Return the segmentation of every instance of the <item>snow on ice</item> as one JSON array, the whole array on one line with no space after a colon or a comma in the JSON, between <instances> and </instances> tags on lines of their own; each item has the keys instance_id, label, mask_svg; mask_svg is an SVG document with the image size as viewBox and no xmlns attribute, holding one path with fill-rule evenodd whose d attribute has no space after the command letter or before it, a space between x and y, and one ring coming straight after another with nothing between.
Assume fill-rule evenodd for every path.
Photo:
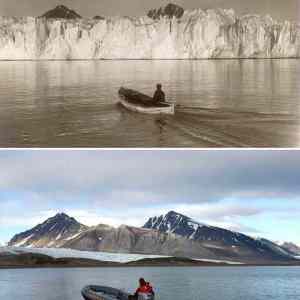
<instances>
[{"instance_id":1,"label":"snow on ice","mask_svg":"<svg viewBox=\"0 0 300 300\"><path fill-rule=\"evenodd\" d=\"M101 20L83 19L70 20L27 17L14 18L10 17L0 17L0 59L138 59L190 59L213 58L261 58L300 57L300 25L292 22L277 22L269 16L261 16L253 15L237 16L233 10L219 9L205 10L197 9L190 11L186 11L180 19L163 17L157 20L153 20L147 17L112 17Z\"/></svg>"},{"instance_id":2,"label":"snow on ice","mask_svg":"<svg viewBox=\"0 0 300 300\"><path fill-rule=\"evenodd\" d=\"M98 260L103 261L117 262L124 263L132 261L135 261L146 258L153 258L166 257L168 256L150 255L134 254L118 253L98 252L88 251L84 251L62 248L30 248L30 249L23 247L5 247L5 251L8 251L14 253L22 252L35 253L47 255L56 258L65 258L63 257L72 258L82 258ZM1 247L0 252L1 254ZM4 247L3 250L4 252Z\"/></svg>"}]
</instances>

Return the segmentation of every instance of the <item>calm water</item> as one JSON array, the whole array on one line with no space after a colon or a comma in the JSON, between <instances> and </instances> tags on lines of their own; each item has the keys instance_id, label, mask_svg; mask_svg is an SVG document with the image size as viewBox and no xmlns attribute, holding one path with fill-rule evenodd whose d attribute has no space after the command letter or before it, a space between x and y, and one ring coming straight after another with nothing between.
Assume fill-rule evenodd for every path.
<instances>
[{"instance_id":1,"label":"calm water","mask_svg":"<svg viewBox=\"0 0 300 300\"><path fill-rule=\"evenodd\" d=\"M300 111L300 60L203 60L201 61L92 61L0 62L0 146L13 146L70 147L74 146L123 147L152 147L247 146L299 146L298 138L300 130L298 123L298 115ZM161 82L167 95L168 100L181 105L174 117L162 117L143 115L129 112L116 104L118 100L117 93L120 86L134 88L148 94L153 94L156 82ZM198 109L207 108L212 110Z\"/></svg>"},{"instance_id":2,"label":"calm water","mask_svg":"<svg viewBox=\"0 0 300 300\"><path fill-rule=\"evenodd\" d=\"M31 269L9 270L0 270L0 299L13 300L17 299L28 300L81 300L80 290L83 286L89 284L103 284L118 287L131 292L136 288L137 277L143 276L153 283L157 294L157 300L250 300L300 300L299 267L260 267L206 268L176 267L174 268L109 268L87 269Z\"/></svg>"}]
</instances>

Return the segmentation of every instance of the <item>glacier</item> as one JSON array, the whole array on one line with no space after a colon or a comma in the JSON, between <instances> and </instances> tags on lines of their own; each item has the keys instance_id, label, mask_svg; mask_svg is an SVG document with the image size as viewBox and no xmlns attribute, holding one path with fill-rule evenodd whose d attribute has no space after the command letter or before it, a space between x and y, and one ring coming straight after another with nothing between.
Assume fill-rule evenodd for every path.
<instances>
[{"instance_id":1,"label":"glacier","mask_svg":"<svg viewBox=\"0 0 300 300\"><path fill-rule=\"evenodd\" d=\"M142 254L122 253L104 252L98 251L99 252L90 251L83 251L71 249L63 248L37 248L15 247L0 247L0 253L9 253L13 254L24 253L31 253L42 254L50 256L54 258L81 258L98 260L102 261L113 262L126 263L136 261L147 258L156 258L169 257L171 256L155 255L146 255Z\"/></svg>"},{"instance_id":2,"label":"glacier","mask_svg":"<svg viewBox=\"0 0 300 300\"><path fill-rule=\"evenodd\" d=\"M146 16L136 17L112 17L98 20L92 19L49 19L37 17L0 17L0 60L46 60L109 59L198 59L221 58L300 58L300 24L287 21L280 22L275 20L270 16L247 15L239 16L231 9L206 9L186 10L181 18L162 17L154 20Z\"/></svg>"},{"instance_id":3,"label":"glacier","mask_svg":"<svg viewBox=\"0 0 300 300\"><path fill-rule=\"evenodd\" d=\"M85 251L63 248L37 248L15 247L0 247L0 253L8 253L17 255L21 253L31 253L42 254L47 255L54 258L79 258L90 259L109 262L127 263L141 260L149 258L151 259L172 257L173 256L161 255L132 254L128 253L119 253L96 251ZM209 262L216 263L225 263L231 265L241 265L244 263L234 261L222 260L207 259L191 258L197 261Z\"/></svg>"}]
</instances>

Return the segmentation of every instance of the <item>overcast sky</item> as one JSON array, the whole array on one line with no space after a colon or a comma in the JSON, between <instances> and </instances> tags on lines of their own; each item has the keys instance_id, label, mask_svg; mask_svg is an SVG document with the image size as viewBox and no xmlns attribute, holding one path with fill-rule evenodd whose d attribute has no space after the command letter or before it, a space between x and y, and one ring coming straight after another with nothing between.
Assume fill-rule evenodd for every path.
<instances>
[{"instance_id":1,"label":"overcast sky","mask_svg":"<svg viewBox=\"0 0 300 300\"><path fill-rule=\"evenodd\" d=\"M32 227L59 212L66 212L88 226L103 223L114 225L126 224L138 226L143 225L149 217L174 210L187 215L199 221L243 232L255 236L261 236L274 240L285 240L300 243L300 203L299 199L300 155L299 151L124 151L81 151L0 151L0 241L8 241L14 234Z\"/></svg>"},{"instance_id":2,"label":"overcast sky","mask_svg":"<svg viewBox=\"0 0 300 300\"><path fill-rule=\"evenodd\" d=\"M279 19L286 19L299 20L300 16L300 0L226 0L178 0L174 1L156 0L106 0L0 0L0 15L20 16L23 15L38 16L59 4L63 4L77 11L80 15L85 16L103 15L107 16L114 15L144 15L149 9L159 7L168 3L172 2L180 5L187 9L194 8L213 8L217 7L228 8L233 8L239 13L249 13L270 14Z\"/></svg>"}]
</instances>

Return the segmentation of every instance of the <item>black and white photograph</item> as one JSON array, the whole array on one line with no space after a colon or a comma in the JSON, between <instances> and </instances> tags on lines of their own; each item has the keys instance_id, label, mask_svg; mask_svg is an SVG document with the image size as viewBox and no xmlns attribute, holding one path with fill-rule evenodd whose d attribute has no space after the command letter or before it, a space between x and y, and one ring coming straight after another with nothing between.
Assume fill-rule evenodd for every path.
<instances>
[{"instance_id":1,"label":"black and white photograph","mask_svg":"<svg viewBox=\"0 0 300 300\"><path fill-rule=\"evenodd\" d=\"M154 147L158 148L181 147L186 148L299 147L300 53L300 5L298 0L277 0L188 0L171 3L160 0L151 1L141 0L86 0L58 1L48 0L0 0L0 147L43 147L51 148L92 147Z\"/></svg>"}]
</instances>

